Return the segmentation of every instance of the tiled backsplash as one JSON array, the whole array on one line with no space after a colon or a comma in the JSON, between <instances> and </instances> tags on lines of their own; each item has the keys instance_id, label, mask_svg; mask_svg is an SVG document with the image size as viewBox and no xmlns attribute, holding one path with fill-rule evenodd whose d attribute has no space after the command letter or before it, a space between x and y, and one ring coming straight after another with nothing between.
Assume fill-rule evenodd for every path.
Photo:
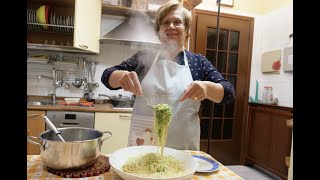
<instances>
[{"instance_id":1,"label":"tiled backsplash","mask_svg":"<svg viewBox=\"0 0 320 180\"><path fill-rule=\"evenodd\" d=\"M139 50L147 48L147 49L155 47L138 45L132 46L123 43L117 42L105 44L101 44L100 49L100 53L97 55L88 56L87 60L96 62L96 66L95 81L99 83L99 87L98 87L93 90L94 94L94 98L97 98L99 94L118 95L116 94L131 95L131 92L126 92L122 90L114 90L112 91L105 87L101 82L101 76L104 70L109 67L119 64L124 60L130 57ZM52 80L43 78L38 79L39 75L52 76L53 65L47 64L42 64L28 63L27 68L28 68L27 75L28 73L27 84L27 95L47 96L53 92ZM83 97L86 92L83 86L76 88L70 84L69 88L65 88L64 83L63 86L56 88L56 95L66 97ZM63 66L64 70L75 71L76 65L67 67ZM62 67L56 67L56 71L57 70Z\"/></svg>"}]
</instances>

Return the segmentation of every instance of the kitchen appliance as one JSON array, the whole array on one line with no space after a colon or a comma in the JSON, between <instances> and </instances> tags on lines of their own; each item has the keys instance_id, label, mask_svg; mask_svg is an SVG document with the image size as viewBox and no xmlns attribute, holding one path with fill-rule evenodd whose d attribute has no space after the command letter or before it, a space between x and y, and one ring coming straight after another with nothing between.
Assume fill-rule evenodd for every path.
<instances>
[{"instance_id":1,"label":"kitchen appliance","mask_svg":"<svg viewBox=\"0 0 320 180\"><path fill-rule=\"evenodd\" d=\"M95 163L101 154L101 148L103 141L111 137L112 133L108 131L101 132L101 131L89 128L77 127L69 127L65 128L59 128L57 129L61 134L64 138L66 142L62 142L51 129L41 133L39 137L31 136L27 137L28 142L35 144L40 146L40 155L44 164L48 167L57 170L76 170L85 168ZM104 133L108 133L110 135L102 139ZM39 143L30 139L37 139L41 141Z\"/></svg>"},{"instance_id":2,"label":"kitchen appliance","mask_svg":"<svg viewBox=\"0 0 320 180\"><path fill-rule=\"evenodd\" d=\"M112 109L119 109L128 110L132 110L133 108L133 106L134 102L122 101L112 101L111 104Z\"/></svg>"},{"instance_id":3,"label":"kitchen appliance","mask_svg":"<svg viewBox=\"0 0 320 180\"><path fill-rule=\"evenodd\" d=\"M101 96L108 97L111 101L111 107L114 109L119 109L132 110L135 99L135 97L133 96L131 97L122 95L122 94L111 96L104 94L98 94L100 98Z\"/></svg>"},{"instance_id":4,"label":"kitchen appliance","mask_svg":"<svg viewBox=\"0 0 320 180\"><path fill-rule=\"evenodd\" d=\"M46 116L50 119L54 126L58 128L69 127L79 127L94 128L94 112L82 112L62 111L47 111L47 115ZM49 130L50 128L46 123L46 130Z\"/></svg>"},{"instance_id":5,"label":"kitchen appliance","mask_svg":"<svg viewBox=\"0 0 320 180\"><path fill-rule=\"evenodd\" d=\"M132 11L124 21L119 25L110 31L105 34L100 38L100 42L102 42L110 40L114 40L127 42L132 43L148 43L149 45L153 45L157 46L161 44L159 39L154 30L154 23L149 16L139 11L135 12Z\"/></svg>"}]
</instances>

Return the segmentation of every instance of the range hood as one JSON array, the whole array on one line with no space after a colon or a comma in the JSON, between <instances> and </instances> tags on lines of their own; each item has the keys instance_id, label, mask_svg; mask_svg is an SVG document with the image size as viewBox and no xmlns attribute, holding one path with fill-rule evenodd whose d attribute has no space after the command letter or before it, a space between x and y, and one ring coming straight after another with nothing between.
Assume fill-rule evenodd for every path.
<instances>
[{"instance_id":1,"label":"range hood","mask_svg":"<svg viewBox=\"0 0 320 180\"><path fill-rule=\"evenodd\" d=\"M114 41L121 41L129 43L136 43L140 44L141 43L145 43L157 45L160 45L160 41L154 30L154 24L151 20L148 15L138 13L132 14L130 16L120 19L118 17L117 22L112 22L112 18L111 20L109 15L109 17L105 17L104 20L102 18L102 25L100 42L106 42L111 40ZM103 26L109 28L108 30L103 29ZM116 26L112 29L110 29L111 25Z\"/></svg>"}]
</instances>

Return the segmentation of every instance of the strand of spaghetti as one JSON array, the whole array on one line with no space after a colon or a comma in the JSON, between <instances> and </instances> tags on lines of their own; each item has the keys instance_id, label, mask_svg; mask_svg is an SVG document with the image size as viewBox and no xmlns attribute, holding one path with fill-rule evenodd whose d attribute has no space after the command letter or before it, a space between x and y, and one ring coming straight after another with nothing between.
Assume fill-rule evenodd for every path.
<instances>
[{"instance_id":1,"label":"strand of spaghetti","mask_svg":"<svg viewBox=\"0 0 320 180\"><path fill-rule=\"evenodd\" d=\"M167 140L167 137L168 127L171 121L172 117L172 112L171 107L167 104L157 104L155 107L155 116L154 127L157 138L157 144L161 151L161 156L163 156L163 150Z\"/></svg>"}]
</instances>

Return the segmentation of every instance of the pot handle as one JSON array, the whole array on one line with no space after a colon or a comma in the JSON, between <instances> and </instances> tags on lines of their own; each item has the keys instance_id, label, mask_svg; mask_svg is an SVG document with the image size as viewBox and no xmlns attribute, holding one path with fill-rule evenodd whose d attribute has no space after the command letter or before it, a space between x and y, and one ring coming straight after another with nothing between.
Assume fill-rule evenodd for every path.
<instances>
[{"instance_id":1,"label":"pot handle","mask_svg":"<svg viewBox=\"0 0 320 180\"><path fill-rule=\"evenodd\" d=\"M112 135L113 134L109 131L105 131L101 133L105 134L103 133L108 133L109 135L109 136L101 140L101 146L103 142L103 141L111 137Z\"/></svg>"},{"instance_id":2,"label":"pot handle","mask_svg":"<svg viewBox=\"0 0 320 180\"><path fill-rule=\"evenodd\" d=\"M31 140L30 138L36 139L40 139L40 138L33 136L28 136L27 139L28 142L38 145L41 147L43 146L39 143Z\"/></svg>"}]
</instances>

